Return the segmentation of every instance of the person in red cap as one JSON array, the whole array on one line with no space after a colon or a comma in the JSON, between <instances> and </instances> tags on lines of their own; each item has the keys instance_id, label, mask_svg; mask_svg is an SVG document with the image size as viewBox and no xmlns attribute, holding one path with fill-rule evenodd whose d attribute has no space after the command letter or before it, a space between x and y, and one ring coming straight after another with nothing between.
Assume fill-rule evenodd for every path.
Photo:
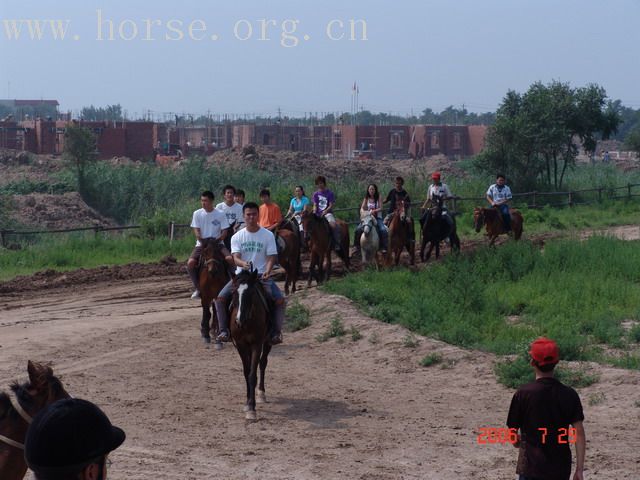
<instances>
[{"instance_id":1,"label":"person in red cap","mask_svg":"<svg viewBox=\"0 0 640 480\"><path fill-rule=\"evenodd\" d=\"M536 378L534 382L521 386L512 398L507 420L507 426L520 432L517 440L513 445L519 449L517 468L520 480L568 480L571 476L571 454L570 443L576 443L576 469L572 480L583 480L586 439L583 423L584 417L580 399L576 391L554 378L554 369L559 360L559 350L555 341L542 337L533 342L529 353Z\"/></svg>"},{"instance_id":2,"label":"person in red cap","mask_svg":"<svg viewBox=\"0 0 640 480\"><path fill-rule=\"evenodd\" d=\"M450 228L453 228L454 224L453 218L452 218L447 209L446 201L454 198L454 196L447 185L441 181L441 173L436 171L432 175L432 179L433 183L429 186L428 191L427 198L422 207L422 213L420 222L422 226L428 212L428 208L437 204L438 200L442 201L442 218L446 221Z\"/></svg>"}]
</instances>

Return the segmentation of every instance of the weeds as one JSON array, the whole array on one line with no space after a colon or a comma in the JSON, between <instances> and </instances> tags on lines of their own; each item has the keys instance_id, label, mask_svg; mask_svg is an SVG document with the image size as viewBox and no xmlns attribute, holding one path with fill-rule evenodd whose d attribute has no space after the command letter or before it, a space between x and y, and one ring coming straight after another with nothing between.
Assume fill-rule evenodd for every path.
<instances>
[{"instance_id":1,"label":"weeds","mask_svg":"<svg viewBox=\"0 0 640 480\"><path fill-rule=\"evenodd\" d=\"M441 354L437 353L432 353L427 355L420 360L420 365L424 367L428 367L441 363L443 359Z\"/></svg>"},{"instance_id":2,"label":"weeds","mask_svg":"<svg viewBox=\"0 0 640 480\"><path fill-rule=\"evenodd\" d=\"M351 326L349 332L351 336L351 340L354 342L358 341L363 338L363 337L359 330L356 326Z\"/></svg>"},{"instance_id":3,"label":"weeds","mask_svg":"<svg viewBox=\"0 0 640 480\"><path fill-rule=\"evenodd\" d=\"M419 344L420 343L418 338L414 335L410 333L407 333L403 339L402 342L404 347L409 348L416 348Z\"/></svg>"},{"instance_id":4,"label":"weeds","mask_svg":"<svg viewBox=\"0 0 640 480\"><path fill-rule=\"evenodd\" d=\"M604 402L606 398L606 395L602 392L597 392L590 395L589 394L588 400L588 404L591 406L595 406L600 404Z\"/></svg>"},{"instance_id":5,"label":"weeds","mask_svg":"<svg viewBox=\"0 0 640 480\"><path fill-rule=\"evenodd\" d=\"M332 320L326 331L320 335L315 338L320 342L325 342L330 338L343 337L346 333L346 331L342 319L340 315L336 315Z\"/></svg>"},{"instance_id":6,"label":"weeds","mask_svg":"<svg viewBox=\"0 0 640 480\"><path fill-rule=\"evenodd\" d=\"M296 299L287 307L285 321L286 319L286 327L288 331L293 332L301 330L308 327L311 323L310 318L310 310Z\"/></svg>"}]
</instances>

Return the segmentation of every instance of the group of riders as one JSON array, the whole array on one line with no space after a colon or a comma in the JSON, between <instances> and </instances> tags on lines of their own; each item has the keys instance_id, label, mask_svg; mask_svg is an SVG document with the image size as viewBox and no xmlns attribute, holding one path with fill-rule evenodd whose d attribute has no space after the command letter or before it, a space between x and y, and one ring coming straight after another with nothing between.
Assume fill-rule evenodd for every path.
<instances>
[{"instance_id":1,"label":"group of riders","mask_svg":"<svg viewBox=\"0 0 640 480\"><path fill-rule=\"evenodd\" d=\"M282 293L270 276L278 258L278 249L275 232L285 223L290 223L294 232L299 232L300 245L304 246L303 215L315 215L326 220L332 234L332 245L337 252L343 255L350 252L341 252L340 234L333 211L336 196L328 187L325 176L318 176L315 180L316 190L309 200L301 185L296 186L284 219L279 206L271 200L269 189L260 190L261 205L251 202L245 202L245 192L230 185L225 185L223 189L224 200L214 207L214 194L210 191L201 192L201 208L194 211L191 224L196 238L196 244L188 260L187 269L195 289L191 298L196 299L200 297L198 272L202 253L202 240L212 238L219 242L221 251L227 263L231 278L244 269L254 268L261 277L264 289L274 304L271 344L282 343L282 328L284 320L285 301ZM401 201L404 208L406 222L411 224L409 241L415 243L413 224L410 214L411 199L404 187L404 178L397 176L393 188L382 201L376 184L369 184L360 206L361 213L368 212L374 216L380 242L380 250L385 254L388 247L389 237L388 226ZM431 208L437 205L441 211L442 219L452 230L455 226L455 218L447 209L446 202L455 197L438 172L433 172L419 223L424 224ZM505 183L505 175L498 174L495 181L486 192L486 200L500 211L506 232L510 230L510 214L508 204L512 197L511 191ZM225 342L230 341L228 304L233 292L233 284L231 280L219 293L215 301L216 313L219 325L218 341ZM355 254L359 251L363 227L361 223L356 229L354 238ZM384 204L388 204L387 215L383 217L382 210Z\"/></svg>"}]
</instances>

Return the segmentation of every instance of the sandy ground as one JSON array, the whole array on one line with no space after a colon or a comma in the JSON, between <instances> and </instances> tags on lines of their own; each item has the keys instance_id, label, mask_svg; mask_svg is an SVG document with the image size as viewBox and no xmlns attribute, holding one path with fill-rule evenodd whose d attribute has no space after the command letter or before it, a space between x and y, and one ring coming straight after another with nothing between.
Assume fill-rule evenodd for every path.
<instances>
[{"instance_id":1,"label":"sandy ground","mask_svg":"<svg viewBox=\"0 0 640 480\"><path fill-rule=\"evenodd\" d=\"M407 333L402 327L381 323L362 315L344 298L326 294L314 288L298 292L295 296L312 310L312 325L302 331L286 334L285 343L273 350L267 372L267 404L258 406L258 422L247 423L241 410L245 393L240 360L232 345L219 352L204 347L199 340L200 305L188 299L189 285L185 277L172 275L135 280L130 278L80 286L75 285L51 289L41 294L30 292L0 293L0 389L14 380L25 381L27 359L49 362L73 395L90 399L101 405L115 423L127 431L127 442L112 455L111 479L505 479L515 479L516 450L509 445L477 445L478 427L503 427L512 391L496 383L492 368L495 356L466 350L421 336L415 349L404 346ZM601 381L580 391L585 410L588 444L586 479L640 479L640 373L592 365ZM364 337L355 343L350 336L321 343L316 338L338 313L347 327L355 326ZM427 368L419 366L418 361L432 351L442 354L444 363Z\"/></svg>"}]
</instances>

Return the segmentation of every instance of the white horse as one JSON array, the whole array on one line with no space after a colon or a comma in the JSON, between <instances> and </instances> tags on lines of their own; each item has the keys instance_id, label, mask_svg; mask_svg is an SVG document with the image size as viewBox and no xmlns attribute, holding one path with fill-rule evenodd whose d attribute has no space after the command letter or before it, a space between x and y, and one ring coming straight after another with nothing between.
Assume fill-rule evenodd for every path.
<instances>
[{"instance_id":1,"label":"white horse","mask_svg":"<svg viewBox=\"0 0 640 480\"><path fill-rule=\"evenodd\" d=\"M377 267L377 254L379 246L379 238L377 228L377 219L373 216L369 210L361 210L360 213L361 222L363 226L363 232L361 236L360 243L362 259L362 264L367 265L373 263L374 261Z\"/></svg>"}]
</instances>

